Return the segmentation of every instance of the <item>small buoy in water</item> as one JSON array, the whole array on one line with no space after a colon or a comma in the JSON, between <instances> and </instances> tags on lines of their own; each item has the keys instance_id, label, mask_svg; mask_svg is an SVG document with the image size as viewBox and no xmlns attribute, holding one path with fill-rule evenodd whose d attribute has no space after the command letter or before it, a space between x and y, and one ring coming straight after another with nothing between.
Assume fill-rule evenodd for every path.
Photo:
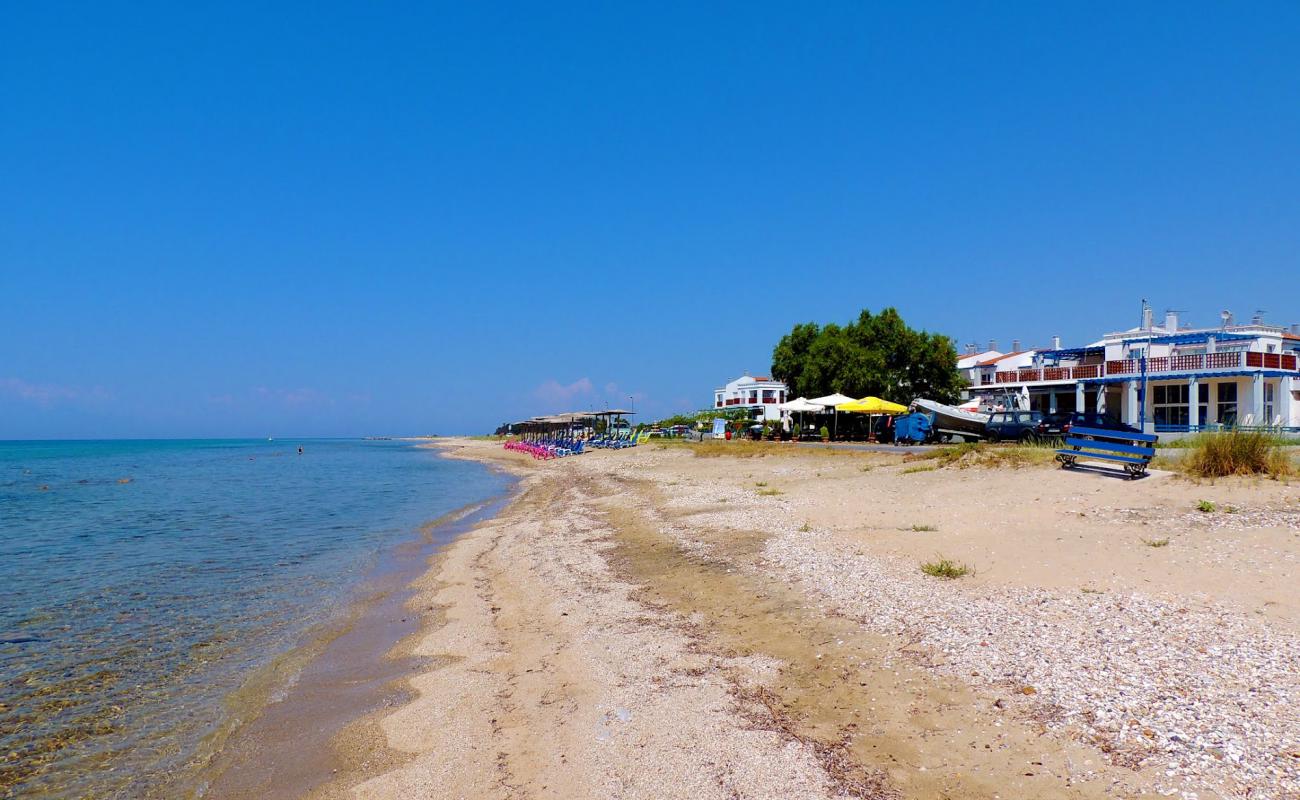
<instances>
[{"instance_id":1,"label":"small buoy in water","mask_svg":"<svg viewBox=\"0 0 1300 800\"><path fill-rule=\"evenodd\" d=\"M303 447L299 446L297 449L298 454L303 454Z\"/></svg>"},{"instance_id":2,"label":"small buoy in water","mask_svg":"<svg viewBox=\"0 0 1300 800\"><path fill-rule=\"evenodd\" d=\"M120 484L127 484L131 483L133 479L129 477L124 477L126 478L121 478L116 481Z\"/></svg>"}]
</instances>

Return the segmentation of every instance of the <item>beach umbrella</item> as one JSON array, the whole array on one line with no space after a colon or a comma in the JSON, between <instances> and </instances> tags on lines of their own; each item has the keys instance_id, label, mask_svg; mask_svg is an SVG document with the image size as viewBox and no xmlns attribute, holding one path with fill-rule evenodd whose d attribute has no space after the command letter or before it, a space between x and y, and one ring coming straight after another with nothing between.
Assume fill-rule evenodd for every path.
<instances>
[{"instance_id":1,"label":"beach umbrella","mask_svg":"<svg viewBox=\"0 0 1300 800\"><path fill-rule=\"evenodd\" d=\"M854 398L838 393L812 399L811 402L832 410L833 414L833 429L837 427L837 422L838 414L837 407L842 404L854 402Z\"/></svg>"},{"instance_id":2,"label":"beach umbrella","mask_svg":"<svg viewBox=\"0 0 1300 800\"><path fill-rule=\"evenodd\" d=\"M800 426L802 429L803 423L802 414L806 412L820 413L825 410L824 406L809 400L804 397L800 397L779 405L777 409L788 412L795 412L799 413Z\"/></svg>"},{"instance_id":3,"label":"beach umbrella","mask_svg":"<svg viewBox=\"0 0 1300 800\"><path fill-rule=\"evenodd\" d=\"M850 402L836 405L837 411L873 414L903 414L908 410L905 406L872 396Z\"/></svg>"},{"instance_id":4,"label":"beach umbrella","mask_svg":"<svg viewBox=\"0 0 1300 800\"><path fill-rule=\"evenodd\" d=\"M907 407L872 396L851 402L837 405L835 410L853 413L865 413L870 415L868 423L868 441L875 442L874 415L893 415L906 413Z\"/></svg>"},{"instance_id":5,"label":"beach umbrella","mask_svg":"<svg viewBox=\"0 0 1300 800\"><path fill-rule=\"evenodd\" d=\"M1022 386L1020 393L1020 408L1027 411L1030 407L1030 394L1027 386Z\"/></svg>"},{"instance_id":6,"label":"beach umbrella","mask_svg":"<svg viewBox=\"0 0 1300 800\"><path fill-rule=\"evenodd\" d=\"M804 412L820 412L824 410L823 406L814 403L803 397L800 397L779 405L778 409L783 411Z\"/></svg>"}]
</instances>

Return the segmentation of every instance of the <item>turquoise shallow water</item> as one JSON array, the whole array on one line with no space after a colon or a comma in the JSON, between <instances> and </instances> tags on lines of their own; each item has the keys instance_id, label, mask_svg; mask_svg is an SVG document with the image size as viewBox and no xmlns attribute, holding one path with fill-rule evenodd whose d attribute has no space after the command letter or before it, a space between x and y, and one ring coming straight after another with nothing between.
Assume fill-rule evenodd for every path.
<instances>
[{"instance_id":1,"label":"turquoise shallow water","mask_svg":"<svg viewBox=\"0 0 1300 800\"><path fill-rule=\"evenodd\" d=\"M445 459L405 442L310 440L249 441L0 442L0 707L0 797L138 797L162 776L191 767L200 741L222 723L222 701L256 670L345 612L381 551L416 537L422 523L505 492L508 479L477 464Z\"/></svg>"}]
</instances>

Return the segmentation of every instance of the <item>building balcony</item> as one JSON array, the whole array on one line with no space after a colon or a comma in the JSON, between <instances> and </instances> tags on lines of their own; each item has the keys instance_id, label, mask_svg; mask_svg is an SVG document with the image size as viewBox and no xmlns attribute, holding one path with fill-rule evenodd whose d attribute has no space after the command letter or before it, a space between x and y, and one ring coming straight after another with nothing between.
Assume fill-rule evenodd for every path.
<instances>
[{"instance_id":1,"label":"building balcony","mask_svg":"<svg viewBox=\"0 0 1300 800\"><path fill-rule=\"evenodd\" d=\"M1147 360L1147 377L1157 377L1163 373L1182 373L1266 370L1288 372L1298 372L1298 359L1296 355L1247 351L1154 357ZM996 372L991 376L981 376L981 386L1034 383L1068 382L1114 376L1137 376L1141 374L1141 362L1137 359L1123 359L1097 364L1063 367L1028 368Z\"/></svg>"}]
</instances>

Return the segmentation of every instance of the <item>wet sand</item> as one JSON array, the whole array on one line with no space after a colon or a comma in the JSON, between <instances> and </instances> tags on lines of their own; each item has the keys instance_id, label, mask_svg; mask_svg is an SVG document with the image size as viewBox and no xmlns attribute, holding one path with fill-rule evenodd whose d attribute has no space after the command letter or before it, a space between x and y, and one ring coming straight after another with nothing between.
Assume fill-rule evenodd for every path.
<instances>
[{"instance_id":1,"label":"wet sand","mask_svg":"<svg viewBox=\"0 0 1300 800\"><path fill-rule=\"evenodd\" d=\"M370 715L368 745L336 736L335 751L373 753L362 770L343 769L312 796L369 799L448 797L782 798L787 797L945 798L1286 797L1300 777L1297 718L1295 581L1300 547L1300 493L1283 483L1237 480L1202 486L1162 475L1134 483L1040 467L919 471L901 455L742 447L710 459L685 446L647 446L542 463L479 441L445 442L444 454L500 463L522 475L519 495L508 507L450 545L433 570L417 579L409 608L434 609L407 652L423 664L409 683L409 703ZM918 563L939 553L968 563L975 572L955 582L923 576ZM1232 511L1196 517L1200 497Z\"/></svg>"},{"instance_id":2,"label":"wet sand","mask_svg":"<svg viewBox=\"0 0 1300 800\"><path fill-rule=\"evenodd\" d=\"M445 545L502 509L505 497L485 504L457 511L423 526L421 538L385 552L366 582L363 599L356 603L350 618L280 661L232 701L232 717L253 716L223 743L202 776L198 791L211 800L262 800L269 797L335 796L337 788L326 790L332 777L342 773L353 777L399 765L401 756L388 748L376 725L379 715L411 699L407 680L430 663L413 653L413 638L423 626L439 625L439 610L412 605L412 582L427 573Z\"/></svg>"}]
</instances>

